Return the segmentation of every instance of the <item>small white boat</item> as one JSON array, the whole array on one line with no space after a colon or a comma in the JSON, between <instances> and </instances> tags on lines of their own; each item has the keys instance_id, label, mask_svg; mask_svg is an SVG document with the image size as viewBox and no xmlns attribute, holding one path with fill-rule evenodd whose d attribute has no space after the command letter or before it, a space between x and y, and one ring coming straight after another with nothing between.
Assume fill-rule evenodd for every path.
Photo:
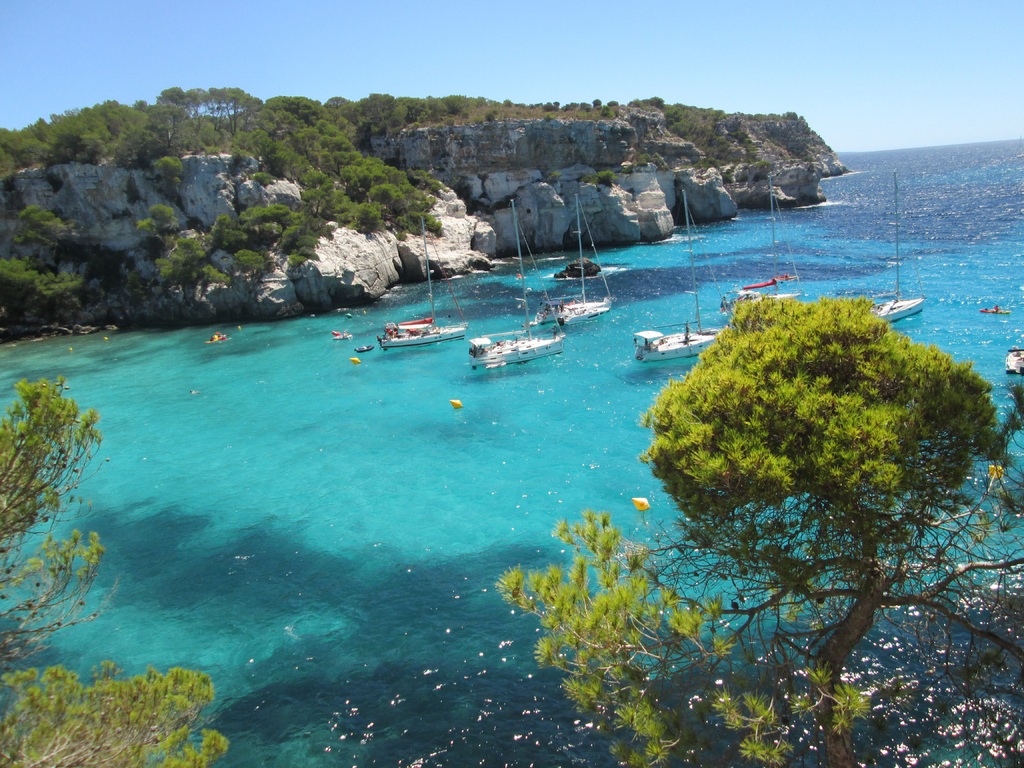
<instances>
[{"instance_id":1,"label":"small white boat","mask_svg":"<svg viewBox=\"0 0 1024 768\"><path fill-rule=\"evenodd\" d=\"M924 297L908 299L896 297L888 300L876 302L871 310L876 316L889 322L894 322L921 312L925 301Z\"/></svg>"},{"instance_id":2,"label":"small white boat","mask_svg":"<svg viewBox=\"0 0 1024 768\"><path fill-rule=\"evenodd\" d=\"M1005 364L1007 374L1024 374L1024 349L1018 348L1013 348L1008 351Z\"/></svg>"},{"instance_id":3,"label":"small white boat","mask_svg":"<svg viewBox=\"0 0 1024 768\"><path fill-rule=\"evenodd\" d=\"M639 361L644 362L695 357L714 342L719 329L703 329L701 325L699 300L697 289L695 258L693 251L690 225L691 221L685 189L683 195L683 205L686 223L692 285L695 304L696 318L696 331L691 331L689 322L683 323L684 331L666 334L657 329L645 330L634 333L634 357ZM754 293L760 298L762 294Z\"/></svg>"},{"instance_id":4,"label":"small white boat","mask_svg":"<svg viewBox=\"0 0 1024 768\"><path fill-rule=\"evenodd\" d=\"M611 299L607 297L599 301L570 299L555 299L543 301L533 321L534 326L554 322L564 325L595 318L611 309Z\"/></svg>"},{"instance_id":5,"label":"small white boat","mask_svg":"<svg viewBox=\"0 0 1024 768\"><path fill-rule=\"evenodd\" d=\"M378 341L382 349L421 346L451 340L464 338L466 334L466 326L438 326L433 324L409 327L402 327L394 323L386 323L383 336L378 336Z\"/></svg>"},{"instance_id":6,"label":"small white boat","mask_svg":"<svg viewBox=\"0 0 1024 768\"><path fill-rule=\"evenodd\" d=\"M520 363L547 356L559 354L564 351L564 336L556 329L553 334L534 335L524 330L471 339L469 352L473 369L480 367L488 369L501 367L511 363Z\"/></svg>"},{"instance_id":7,"label":"small white boat","mask_svg":"<svg viewBox=\"0 0 1024 768\"><path fill-rule=\"evenodd\" d=\"M578 194L576 200L576 212L581 290L582 296L578 298L562 298L544 301L540 306L532 322L537 325L555 322L561 325L570 324L595 318L609 311L612 306L612 299L602 271L601 275L605 283L606 296L600 300L587 299L580 206Z\"/></svg>"},{"instance_id":8,"label":"small white boat","mask_svg":"<svg viewBox=\"0 0 1024 768\"><path fill-rule=\"evenodd\" d=\"M432 290L430 261L426 238L425 223L421 217L421 224L428 292L431 314L428 318L399 322L389 322L385 324L384 334L376 338L382 349L424 346L450 340L465 338L467 327L464 322L456 325L442 326L436 324L434 298ZM462 312L452 292L452 299L461 316ZM447 278L443 273L445 284L449 284Z\"/></svg>"},{"instance_id":9,"label":"small white boat","mask_svg":"<svg viewBox=\"0 0 1024 768\"><path fill-rule=\"evenodd\" d=\"M901 261L899 245L899 225L898 184L895 172L893 174L895 218L895 291L881 300L876 301L871 310L876 316L889 322L894 322L919 313L923 310L925 297L906 298L901 295L900 273Z\"/></svg>"},{"instance_id":10,"label":"small white boat","mask_svg":"<svg viewBox=\"0 0 1024 768\"><path fill-rule=\"evenodd\" d=\"M638 331L634 335L634 355L636 359L643 362L683 358L696 357L715 341L717 330L710 329L697 332L690 332L690 324L686 323L684 332L665 335L655 330Z\"/></svg>"},{"instance_id":11,"label":"small white boat","mask_svg":"<svg viewBox=\"0 0 1024 768\"><path fill-rule=\"evenodd\" d=\"M520 270L519 275L523 293L522 301L525 321L521 330L483 336L471 339L469 351L471 368L475 369L479 367L490 369L501 367L511 363L523 363L534 359L563 353L565 336L558 324L553 327L552 332L534 335L531 330L531 326L519 232L518 222L514 199L511 204L513 223L515 229Z\"/></svg>"},{"instance_id":12,"label":"small white boat","mask_svg":"<svg viewBox=\"0 0 1024 768\"><path fill-rule=\"evenodd\" d=\"M794 270L794 275L778 273L778 260L775 217L778 206L775 198L773 177L769 174L768 181L768 187L771 227L772 259L776 274L769 279L748 285L730 292L721 302L721 311L725 313L733 313L737 304L750 301L758 301L766 298L779 299L795 299L801 296L800 291L779 293L779 284L790 281L800 281ZM771 288L771 292L761 292L767 288Z\"/></svg>"}]
</instances>

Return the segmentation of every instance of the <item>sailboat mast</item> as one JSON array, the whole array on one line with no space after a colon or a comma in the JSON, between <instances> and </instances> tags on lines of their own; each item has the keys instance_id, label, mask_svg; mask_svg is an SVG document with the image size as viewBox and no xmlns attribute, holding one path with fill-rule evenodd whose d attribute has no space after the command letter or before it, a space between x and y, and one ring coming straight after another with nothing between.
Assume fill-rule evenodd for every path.
<instances>
[{"instance_id":1,"label":"sailboat mast","mask_svg":"<svg viewBox=\"0 0 1024 768\"><path fill-rule=\"evenodd\" d=\"M520 269L519 274L523 295L523 304L525 320L524 329L528 337L532 338L530 327L529 307L527 301L527 294L525 280L525 272L521 249L520 235L515 200L511 200L511 205L517 248L518 261Z\"/></svg>"},{"instance_id":2,"label":"sailboat mast","mask_svg":"<svg viewBox=\"0 0 1024 768\"><path fill-rule=\"evenodd\" d=\"M683 203L691 270L691 275L694 297L695 295L695 307L698 333L701 329L701 323L695 266L695 259L692 246L691 227L691 220L688 207L687 196L685 189L683 191Z\"/></svg>"},{"instance_id":3,"label":"sailboat mast","mask_svg":"<svg viewBox=\"0 0 1024 768\"><path fill-rule=\"evenodd\" d=\"M577 229L579 248L579 261L581 277L582 296L582 300L585 305L586 301L585 274L583 255L582 234L579 197L577 194L575 198L576 206Z\"/></svg>"},{"instance_id":4,"label":"sailboat mast","mask_svg":"<svg viewBox=\"0 0 1024 768\"><path fill-rule=\"evenodd\" d=\"M773 264L774 273L773 278L779 275L778 265L776 236L775 225L775 204L773 178L771 174L768 174L771 229L771 236ZM778 295L778 282L776 279L773 285L774 292Z\"/></svg>"},{"instance_id":5,"label":"sailboat mast","mask_svg":"<svg viewBox=\"0 0 1024 768\"><path fill-rule=\"evenodd\" d=\"M898 191L898 183L896 171L893 171L895 222L895 252L896 270L895 293L897 301L900 297L900 267L899 238L899 214Z\"/></svg>"},{"instance_id":6,"label":"sailboat mast","mask_svg":"<svg viewBox=\"0 0 1024 768\"><path fill-rule=\"evenodd\" d=\"M428 287L428 296L430 304L430 311L431 324L435 324L434 322L435 314L434 299L432 291L430 262L425 230L425 220L421 216L421 228L424 250L424 254L426 262L426 272Z\"/></svg>"}]
</instances>

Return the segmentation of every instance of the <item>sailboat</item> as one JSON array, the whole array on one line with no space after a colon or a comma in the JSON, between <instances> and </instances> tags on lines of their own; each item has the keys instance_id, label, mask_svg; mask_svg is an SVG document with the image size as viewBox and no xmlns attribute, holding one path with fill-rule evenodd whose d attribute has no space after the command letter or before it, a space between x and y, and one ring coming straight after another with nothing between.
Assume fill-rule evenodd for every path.
<instances>
[{"instance_id":1,"label":"sailboat","mask_svg":"<svg viewBox=\"0 0 1024 768\"><path fill-rule=\"evenodd\" d=\"M780 293L778 287L780 283L798 279L794 271L794 275L779 273L775 220L775 214L777 210L777 203L775 199L773 179L769 174L768 182L771 228L772 256L775 275L766 280L743 286L739 289L732 292L733 296L723 299L721 306L722 312L733 312L737 303L748 301L756 301L765 298L783 299L800 297L800 292L792 292ZM773 288L770 293L760 291L765 288Z\"/></svg>"},{"instance_id":2,"label":"sailboat","mask_svg":"<svg viewBox=\"0 0 1024 768\"><path fill-rule=\"evenodd\" d=\"M471 339L469 352L471 368L475 369L481 367L488 369L501 367L511 363L522 363L538 358L563 353L565 333L556 324L550 334L546 332L536 335L532 334L519 228L514 199L511 204L513 223L516 234L517 251L519 263L519 278L523 292L522 300L524 315L524 323L521 330L496 334Z\"/></svg>"},{"instance_id":3,"label":"sailboat","mask_svg":"<svg viewBox=\"0 0 1024 768\"><path fill-rule=\"evenodd\" d=\"M689 322L684 323L684 331L665 335L656 329L636 332L634 336L634 357L642 362L695 357L704 349L713 343L720 329L703 329L701 325L699 296L698 298L694 253L692 245L691 222L685 191L683 189L683 206L685 214L692 283L696 314L696 331L691 330Z\"/></svg>"},{"instance_id":4,"label":"sailboat","mask_svg":"<svg viewBox=\"0 0 1024 768\"><path fill-rule=\"evenodd\" d=\"M586 292L586 278L584 265L580 202L578 194L575 199L577 231L579 247L579 264L582 295L580 299L572 298L549 299L541 304L534 319L535 324L557 322L561 325L592 319L610 310L612 300L605 280L606 297L601 300L588 300Z\"/></svg>"},{"instance_id":5,"label":"sailboat","mask_svg":"<svg viewBox=\"0 0 1024 768\"><path fill-rule=\"evenodd\" d=\"M923 309L925 297L905 298L901 295L900 284L900 274L901 260L899 248L899 226L898 183L895 171L893 175L895 211L895 267L896 271L895 290L891 297L881 301L876 301L871 311L878 317L887 321L892 322L920 313Z\"/></svg>"},{"instance_id":6,"label":"sailboat","mask_svg":"<svg viewBox=\"0 0 1024 768\"><path fill-rule=\"evenodd\" d=\"M397 323L391 322L385 323L384 335L376 337L382 349L422 346L445 341L464 338L467 329L461 309L452 292L452 297L463 321L460 325L439 326L434 322L435 308L431 276L430 260L426 237L425 222L421 217L421 227L426 265L426 272L431 313L428 318Z\"/></svg>"}]
</instances>

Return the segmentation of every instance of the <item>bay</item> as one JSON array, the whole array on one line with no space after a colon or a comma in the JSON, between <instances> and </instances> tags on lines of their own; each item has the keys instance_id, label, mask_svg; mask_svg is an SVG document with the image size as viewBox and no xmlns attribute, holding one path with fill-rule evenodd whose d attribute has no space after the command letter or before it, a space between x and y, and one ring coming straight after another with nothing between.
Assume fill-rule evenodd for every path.
<instances>
[{"instance_id":1,"label":"bay","mask_svg":"<svg viewBox=\"0 0 1024 768\"><path fill-rule=\"evenodd\" d=\"M472 370L463 340L422 349L353 351L373 341L385 321L421 316L429 306L424 285L398 287L375 306L273 323L110 333L0 346L0 387L8 394L17 379L64 376L77 403L100 411L104 442L81 493L92 502L70 525L99 532L108 550L91 602L103 608L99 620L61 632L39 663L64 663L85 673L108 657L131 673L177 665L210 673L218 691L210 722L233 742L224 766L523 766L614 766L605 742L561 697L558 675L537 669L531 656L538 626L501 603L493 584L509 566L540 567L566 558L552 527L588 508L610 511L617 523L642 536L632 497L648 497L654 516L671 517L674 507L639 457L650 438L639 419L669 379L685 376L692 362L642 364L632 358L632 332L693 319L688 248L682 230L667 242L599 251L616 305L592 323L568 326L565 354L494 371ZM843 155L853 174L822 182L829 203L777 214L780 270L798 273L805 298L872 294L892 289L894 245L892 174L899 175L902 284L910 292L920 284L928 300L923 313L895 325L903 334L969 362L993 384L996 403L1006 405L1005 350L1024 341L1024 162L1014 142ZM735 221L696 227L702 322L721 325L718 307L724 292L771 275L771 222L766 212L743 211ZM473 335L511 330L521 323L515 265L452 281ZM572 252L539 258L541 272L549 276L575 257ZM979 313L995 303L1012 310L1008 316ZM226 342L205 343L217 329L231 335ZM331 330L349 330L354 338L336 342Z\"/></svg>"}]
</instances>

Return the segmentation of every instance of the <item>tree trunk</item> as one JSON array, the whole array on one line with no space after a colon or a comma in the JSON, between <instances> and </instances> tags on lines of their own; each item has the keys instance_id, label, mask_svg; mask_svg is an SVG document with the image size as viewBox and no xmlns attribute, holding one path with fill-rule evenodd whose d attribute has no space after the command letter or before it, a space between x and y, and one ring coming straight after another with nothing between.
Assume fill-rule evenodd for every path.
<instances>
[{"instance_id":1,"label":"tree trunk","mask_svg":"<svg viewBox=\"0 0 1024 768\"><path fill-rule=\"evenodd\" d=\"M848 727L838 731L831 725L834 713L834 708L832 699L827 699L821 713L820 720L823 724L826 764L829 768L857 768L858 764L854 756L852 732Z\"/></svg>"},{"instance_id":2,"label":"tree trunk","mask_svg":"<svg viewBox=\"0 0 1024 768\"><path fill-rule=\"evenodd\" d=\"M827 685L820 691L823 701L817 721L824 732L826 765L830 768L856 768L851 728L845 727L837 730L835 726L835 688L839 684L849 657L874 624L875 614L892 582L877 566L872 566L873 575L866 591L856 600L843 620L837 624L814 659L817 666L828 669L830 673Z\"/></svg>"}]
</instances>

